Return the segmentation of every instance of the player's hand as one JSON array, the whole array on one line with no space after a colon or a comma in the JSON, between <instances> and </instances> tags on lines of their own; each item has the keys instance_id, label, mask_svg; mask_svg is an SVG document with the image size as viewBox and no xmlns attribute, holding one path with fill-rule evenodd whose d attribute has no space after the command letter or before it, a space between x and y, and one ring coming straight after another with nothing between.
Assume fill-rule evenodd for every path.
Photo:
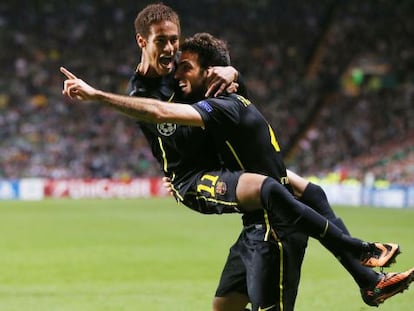
<instances>
[{"instance_id":1,"label":"player's hand","mask_svg":"<svg viewBox=\"0 0 414 311\"><path fill-rule=\"evenodd\" d=\"M64 67L60 67L60 71L65 75L67 79L64 82L62 93L70 98L79 100L84 101L92 100L96 99L98 92L97 90L82 80L78 78L72 73Z\"/></svg>"},{"instance_id":2,"label":"player's hand","mask_svg":"<svg viewBox=\"0 0 414 311\"><path fill-rule=\"evenodd\" d=\"M226 92L230 94L233 93L237 93L237 92L239 85L238 83L234 82L233 82L226 88Z\"/></svg>"},{"instance_id":3,"label":"player's hand","mask_svg":"<svg viewBox=\"0 0 414 311\"><path fill-rule=\"evenodd\" d=\"M208 87L207 91L204 97L208 97L212 95L215 97L221 95L236 79L238 74L236 69L230 66L225 67L219 66L211 67L207 70Z\"/></svg>"},{"instance_id":4,"label":"player's hand","mask_svg":"<svg viewBox=\"0 0 414 311\"><path fill-rule=\"evenodd\" d=\"M163 183L162 184L163 186L172 197L173 194L172 186L170 178L166 177L163 177L162 179Z\"/></svg>"}]
</instances>

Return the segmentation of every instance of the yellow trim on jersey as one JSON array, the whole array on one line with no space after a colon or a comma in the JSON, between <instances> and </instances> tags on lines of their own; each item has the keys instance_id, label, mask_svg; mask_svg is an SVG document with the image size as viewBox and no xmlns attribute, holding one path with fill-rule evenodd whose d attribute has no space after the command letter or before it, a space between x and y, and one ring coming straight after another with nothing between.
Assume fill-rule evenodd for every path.
<instances>
[{"instance_id":1,"label":"yellow trim on jersey","mask_svg":"<svg viewBox=\"0 0 414 311\"><path fill-rule=\"evenodd\" d=\"M329 222L327 219L324 230L320 235L321 238L324 238L327 232L329 226Z\"/></svg>"},{"instance_id":2,"label":"yellow trim on jersey","mask_svg":"<svg viewBox=\"0 0 414 311\"><path fill-rule=\"evenodd\" d=\"M162 152L163 164L163 168L164 172L168 172L168 163L166 153L164 148L163 145L161 137L158 136L158 141L160 148L160 149ZM175 95L175 92L173 92L171 96L168 100L168 102L171 102L173 99Z\"/></svg>"},{"instance_id":3,"label":"yellow trim on jersey","mask_svg":"<svg viewBox=\"0 0 414 311\"><path fill-rule=\"evenodd\" d=\"M175 95L175 92L173 92L171 96L167 101L168 102L172 102L173 99Z\"/></svg>"},{"instance_id":4,"label":"yellow trim on jersey","mask_svg":"<svg viewBox=\"0 0 414 311\"><path fill-rule=\"evenodd\" d=\"M197 198L195 199L199 200L203 200L211 202L218 203L223 205L232 206L238 206L238 204L237 202L233 202L223 201L211 198L208 198L204 196L199 196L199 195L195 197ZM239 210L238 208L237 210Z\"/></svg>"},{"instance_id":5,"label":"yellow trim on jersey","mask_svg":"<svg viewBox=\"0 0 414 311\"><path fill-rule=\"evenodd\" d=\"M269 234L271 231L271 226L269 221L269 217L267 212L264 208L263 210L264 214L264 219L266 226L266 232L264 237L264 241L268 241L269 235ZM226 141L226 143L231 152L241 168L242 169L244 170L245 169L240 159L237 155L234 149L230 143L231 142ZM271 138L273 132L269 125L270 134L271 132ZM275 146L273 143L273 139L272 141L272 145ZM275 137L273 133L273 138Z\"/></svg>"},{"instance_id":6,"label":"yellow trim on jersey","mask_svg":"<svg viewBox=\"0 0 414 311\"><path fill-rule=\"evenodd\" d=\"M163 145L161 137L158 137L158 141L159 143L160 149L162 152L163 164L163 168L164 172L168 172L167 165L168 167L167 160L165 150L163 146Z\"/></svg>"},{"instance_id":7,"label":"yellow trim on jersey","mask_svg":"<svg viewBox=\"0 0 414 311\"><path fill-rule=\"evenodd\" d=\"M234 149L230 143L231 142L225 141L226 144L232 153L238 163L241 168L242 169L244 170L245 169L240 159L237 155Z\"/></svg>"},{"instance_id":8,"label":"yellow trim on jersey","mask_svg":"<svg viewBox=\"0 0 414 311\"><path fill-rule=\"evenodd\" d=\"M193 195L195 196L197 200L203 200L220 204L228 206L238 206L238 203L236 202L224 201L211 198L208 198L199 194L200 193L188 191L186 194L187 195ZM177 195L181 201L183 201L183 197L181 196L180 195L177 190L173 188L174 191ZM236 209L239 210L239 208Z\"/></svg>"},{"instance_id":9,"label":"yellow trim on jersey","mask_svg":"<svg viewBox=\"0 0 414 311\"><path fill-rule=\"evenodd\" d=\"M275 135L273 130L269 124L268 123L269 132L271 139L271 143L275 149L277 151L275 152L280 152L280 147L278 143Z\"/></svg>"},{"instance_id":10,"label":"yellow trim on jersey","mask_svg":"<svg viewBox=\"0 0 414 311\"><path fill-rule=\"evenodd\" d=\"M178 197L178 198L181 202L183 201L183 197L180 195L179 191L175 189L172 183L171 182L171 187L173 191L174 192L176 197Z\"/></svg>"},{"instance_id":11,"label":"yellow trim on jersey","mask_svg":"<svg viewBox=\"0 0 414 311\"><path fill-rule=\"evenodd\" d=\"M284 287L283 284L284 268L283 270L284 262L284 250L283 245L276 232L272 228L271 232L273 237L277 243L279 250L280 257L279 264L279 310L282 311L284 310L283 295L283 291Z\"/></svg>"},{"instance_id":12,"label":"yellow trim on jersey","mask_svg":"<svg viewBox=\"0 0 414 311\"><path fill-rule=\"evenodd\" d=\"M284 272L283 268L284 260L284 254L283 245L281 241L279 240L277 241L278 245L280 254L279 267L279 295L280 299L279 301L280 311L283 311L284 307L283 298L283 276Z\"/></svg>"},{"instance_id":13,"label":"yellow trim on jersey","mask_svg":"<svg viewBox=\"0 0 414 311\"><path fill-rule=\"evenodd\" d=\"M264 241L268 241L269 236L271 229L270 223L269 221L269 217L267 212L264 208L263 210L264 214L264 218L266 226L266 231Z\"/></svg>"},{"instance_id":14,"label":"yellow trim on jersey","mask_svg":"<svg viewBox=\"0 0 414 311\"><path fill-rule=\"evenodd\" d=\"M173 182L174 181L176 176L175 173L176 172L173 172L170 178L171 190L174 192L175 196L174 196L179 203L182 203L183 199L183 197L182 197L177 189L175 189Z\"/></svg>"},{"instance_id":15,"label":"yellow trim on jersey","mask_svg":"<svg viewBox=\"0 0 414 311\"><path fill-rule=\"evenodd\" d=\"M251 104L250 100L249 100L246 98L240 95L236 95L239 101L241 101L244 106L246 107L250 105Z\"/></svg>"}]
</instances>

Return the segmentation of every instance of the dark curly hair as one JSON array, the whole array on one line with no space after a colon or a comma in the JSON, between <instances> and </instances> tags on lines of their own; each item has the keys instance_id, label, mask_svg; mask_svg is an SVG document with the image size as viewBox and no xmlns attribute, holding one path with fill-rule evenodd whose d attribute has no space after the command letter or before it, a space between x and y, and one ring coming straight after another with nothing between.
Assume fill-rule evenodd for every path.
<instances>
[{"instance_id":1,"label":"dark curly hair","mask_svg":"<svg viewBox=\"0 0 414 311\"><path fill-rule=\"evenodd\" d=\"M198 33L193 36L185 40L181 46L181 52L189 51L198 54L198 55L200 65L204 70L210 66L227 66L231 64L230 59L229 53L226 42L215 37L208 33Z\"/></svg>"}]
</instances>

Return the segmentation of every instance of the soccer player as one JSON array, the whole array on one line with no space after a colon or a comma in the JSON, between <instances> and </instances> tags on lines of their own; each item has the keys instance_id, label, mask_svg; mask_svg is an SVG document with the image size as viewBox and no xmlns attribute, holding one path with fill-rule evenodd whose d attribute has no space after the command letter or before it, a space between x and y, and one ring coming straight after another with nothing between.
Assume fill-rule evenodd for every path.
<instances>
[{"instance_id":1,"label":"soccer player","mask_svg":"<svg viewBox=\"0 0 414 311\"><path fill-rule=\"evenodd\" d=\"M141 98L133 98L107 93L94 89L70 73L63 70L69 79L65 83L64 93L72 97L104 101L111 106L133 116L147 120L173 122L194 126L204 127L214 140L226 166L234 165L241 169L260 173L263 166L269 166L269 176L281 176L280 181L261 175L242 171L234 173L226 171L201 172L196 181L190 178L189 185L173 184L176 197L193 208L205 212L225 212L229 209L238 209L245 212L256 206L263 206L270 213L288 218L308 234L324 242L325 246L336 256L348 255L361 256L364 263L370 266L387 266L399 249L393 245L366 242L347 236L332 223L305 205L301 204L281 185L288 182L283 172L284 168L280 158L280 151L273 131L254 106L246 99L237 95L202 100L193 105L171 105L156 100ZM176 74L183 92L190 94L195 98L205 93L206 69L212 65L221 65L229 62L225 47L219 41L208 35L202 34L188 40L183 44L179 68ZM405 289L413 280L414 268L406 272L375 275L375 279L369 289L364 289L362 294L365 302L371 305L377 305L393 295ZM272 305L266 304L255 305L255 308L265 308L277 310L278 306L272 301ZM279 238L272 227L276 242Z\"/></svg>"},{"instance_id":2,"label":"soccer player","mask_svg":"<svg viewBox=\"0 0 414 311\"><path fill-rule=\"evenodd\" d=\"M170 69L174 66L169 66L171 59L170 55L171 57L172 53L165 55L156 55L150 54L150 56L155 56L151 58L157 65L157 61L159 61L160 65L161 66L152 66L154 67L149 66L149 68L143 65L138 67L138 71L143 70L146 74L148 71L151 76L155 73L150 70L155 68L159 70L163 73L170 72ZM162 36L158 38L150 33L149 39L150 38L157 39L152 42L155 49L156 50L158 45L159 46L167 45L170 46L174 46L172 43L176 41L173 36L169 37L168 35L166 36ZM175 124L164 124L164 126L160 126L160 131L161 131L166 135L170 133L171 131L175 131ZM148 42L144 40L145 41L139 41L140 37L140 36L137 35L138 40L137 40L139 44L143 44L142 47L143 53L147 46ZM161 85L163 86L162 90L164 91L169 88L165 87L169 85L165 84ZM161 82L159 81L155 81L156 79L160 77L155 74L155 78L153 82ZM154 34L158 31L154 31L154 27L150 29ZM158 28L156 29L162 31L166 30L161 27L161 29ZM160 160L161 162L166 159L161 158ZM162 42L156 41L160 38ZM151 86L155 83L153 83L149 85L151 90ZM163 79L162 78L162 82L163 82L167 81ZM151 52L151 50L149 47L148 51ZM309 191L305 191L304 194L305 194ZM164 71L161 70L164 69L168 69ZM163 93L165 94L166 93L168 96L168 92ZM174 37L178 39L178 36ZM167 162L168 164L171 163L172 162ZM174 94L173 92L169 95ZM168 167L168 165L166 166L163 167ZM168 31L168 27L166 27L167 29ZM142 38L140 39L144 39L146 38ZM156 74L157 70L155 70ZM161 99L163 99L162 96ZM172 171L167 171L170 172Z\"/></svg>"},{"instance_id":3,"label":"soccer player","mask_svg":"<svg viewBox=\"0 0 414 311\"><path fill-rule=\"evenodd\" d=\"M148 6L139 13L135 21L136 39L138 45L142 52L141 60L132 79L130 95L145 97L154 97L165 101L180 100L181 91L174 77L174 72L180 34L180 27L178 15L170 8L161 4L156 4ZM175 178L176 184L201 169L214 168L220 165L219 160L214 150L204 143L205 131L195 128L190 128L167 122L156 124L145 122L139 123L150 144L154 155L160 163L165 175ZM256 237L252 235L255 243L254 247L268 248L269 252L261 257L256 256L256 261L261 263L253 265L259 270L264 266L277 268L281 265L279 256L283 256L284 273L281 283L284 306L286 311L293 310L300 276L300 271L307 240L306 236L292 229L292 232L281 238L283 245L283 253L279 255L279 250L272 241L257 241ZM237 71L227 67L212 67L208 73L209 87L206 94L216 95L227 87L229 82L234 80L237 76ZM240 310L249 300L248 295L236 293L236 287L232 285L227 293L222 295L226 303L215 307L216 311L233 310ZM244 215L243 220L247 228L249 223L250 232L254 232L257 236L262 235L262 229L255 229L255 225L262 226L265 214L261 209ZM246 275L245 271L240 270L240 286L247 286ZM279 280L279 270L269 274L270 278ZM251 286L260 287L261 280L248 282ZM274 224L271 215L270 222ZM243 91L240 84L239 91Z\"/></svg>"},{"instance_id":4,"label":"soccer player","mask_svg":"<svg viewBox=\"0 0 414 311\"><path fill-rule=\"evenodd\" d=\"M180 33L180 26L177 14L170 8L161 4L155 4L147 7L140 12L135 20L136 40L142 52L141 63L138 67L131 84L130 95L136 96L153 97L167 101L180 100L181 91L174 77L174 57L178 47L178 40ZM153 153L160 163L165 175L174 177L177 184L182 176L190 176L191 173L209 166L217 167L217 155L205 144L204 131L197 129L191 129L171 123L152 124L141 121L140 125L152 148ZM283 238L285 262L289 262L284 269L289 277L288 282L282 279L284 303L286 311L293 309L300 277L300 270L307 241L307 236L297 232L292 232ZM205 96L215 95L224 90L228 83L237 77L237 71L231 71L229 67L214 67L208 72L210 84ZM269 252L266 258L261 260L262 266L280 267L279 250L274 248L274 244L264 240L262 248L269 247ZM234 308L248 300L244 295L239 300L240 296L232 292L230 287L229 293L224 294L227 304L216 310L228 310L228 304ZM256 211L242 216L245 224L249 223L253 229L255 224L260 226L264 218L264 211ZM242 283L246 283L245 272L241 272ZM261 280L249 282L253 286L258 286ZM279 278L279 272L275 271L271 278ZM238 92L243 93L243 84L240 84ZM261 267L256 264L257 270ZM226 79L220 78L222 76L227 77Z\"/></svg>"}]
</instances>

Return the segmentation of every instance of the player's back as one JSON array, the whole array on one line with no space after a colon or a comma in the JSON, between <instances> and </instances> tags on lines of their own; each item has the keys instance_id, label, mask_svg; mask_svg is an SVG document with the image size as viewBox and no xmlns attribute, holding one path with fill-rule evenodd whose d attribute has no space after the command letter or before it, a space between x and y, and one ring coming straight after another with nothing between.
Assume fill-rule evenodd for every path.
<instances>
[{"instance_id":1,"label":"player's back","mask_svg":"<svg viewBox=\"0 0 414 311\"><path fill-rule=\"evenodd\" d=\"M195 104L194 106L201 114L205 123L205 128L215 143L218 151L221 156L224 166L232 170L243 170L258 173L272 177L279 181L283 184L287 184L286 170L277 140L273 130L264 117L250 101L239 95L232 94L215 98L210 98Z\"/></svg>"}]
</instances>

